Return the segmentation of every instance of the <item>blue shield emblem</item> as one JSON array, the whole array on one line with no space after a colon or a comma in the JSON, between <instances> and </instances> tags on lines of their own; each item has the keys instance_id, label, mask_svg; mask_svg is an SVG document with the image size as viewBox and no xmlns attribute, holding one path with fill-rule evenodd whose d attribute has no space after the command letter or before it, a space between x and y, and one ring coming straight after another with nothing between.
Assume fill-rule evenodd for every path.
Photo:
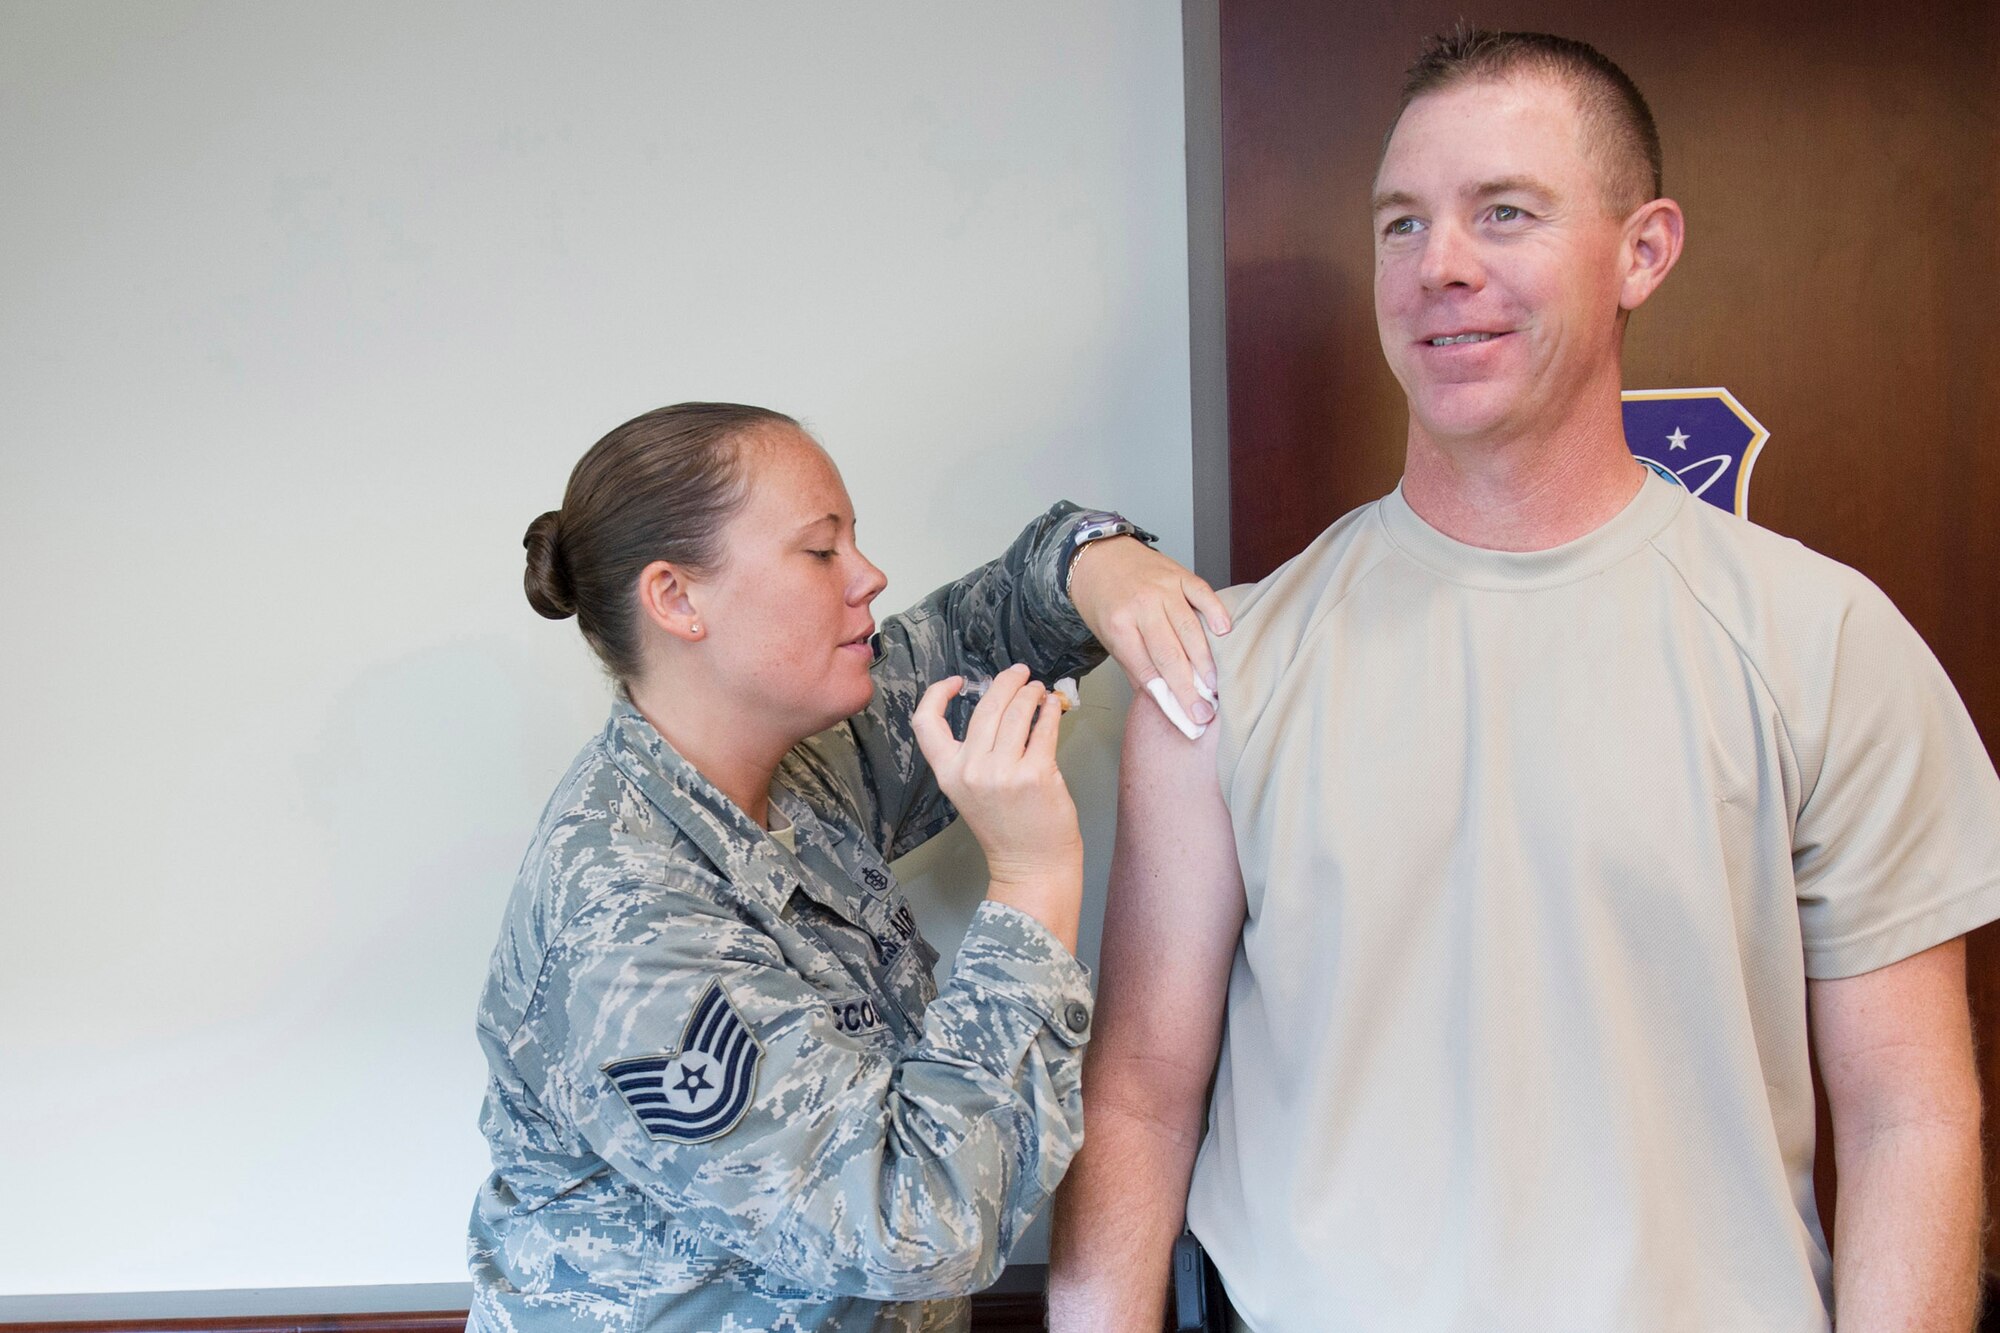
<instances>
[{"instance_id":1,"label":"blue shield emblem","mask_svg":"<svg viewBox=\"0 0 2000 1333\"><path fill-rule=\"evenodd\" d=\"M683 1030L679 1049L669 1054L610 1062L601 1067L650 1136L694 1144L716 1138L732 1130L748 1110L763 1052L759 1042L731 1005L718 982L710 982Z\"/></svg>"},{"instance_id":2,"label":"blue shield emblem","mask_svg":"<svg viewBox=\"0 0 2000 1333\"><path fill-rule=\"evenodd\" d=\"M1622 394L1624 430L1629 448L1649 468L1720 508L1747 519L1749 484L1756 457L1768 438L1768 431L1723 387L1693 389L1633 390Z\"/></svg>"}]
</instances>

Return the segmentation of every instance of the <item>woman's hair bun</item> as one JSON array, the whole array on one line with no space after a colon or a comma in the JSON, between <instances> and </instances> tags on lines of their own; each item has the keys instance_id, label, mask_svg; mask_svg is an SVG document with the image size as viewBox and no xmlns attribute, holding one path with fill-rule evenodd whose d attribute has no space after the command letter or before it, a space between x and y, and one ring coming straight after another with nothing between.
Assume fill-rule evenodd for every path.
<instances>
[{"instance_id":1,"label":"woman's hair bun","mask_svg":"<svg viewBox=\"0 0 2000 1333\"><path fill-rule=\"evenodd\" d=\"M569 618L576 613L575 590L561 548L560 516L558 511L548 511L535 518L528 527L523 542L527 554L524 586L527 598L534 610L546 618L557 620Z\"/></svg>"},{"instance_id":2,"label":"woman's hair bun","mask_svg":"<svg viewBox=\"0 0 2000 1333\"><path fill-rule=\"evenodd\" d=\"M615 679L628 684L640 678L649 629L638 611L638 578L652 562L667 562L695 575L719 568L724 530L746 502L750 475L741 445L754 434L784 431L804 436L795 419L766 409L739 404L690 402L657 409L625 422L597 441L572 468L559 511L541 515L527 528L525 591L538 614L555 620L576 616L582 635Z\"/></svg>"}]
</instances>

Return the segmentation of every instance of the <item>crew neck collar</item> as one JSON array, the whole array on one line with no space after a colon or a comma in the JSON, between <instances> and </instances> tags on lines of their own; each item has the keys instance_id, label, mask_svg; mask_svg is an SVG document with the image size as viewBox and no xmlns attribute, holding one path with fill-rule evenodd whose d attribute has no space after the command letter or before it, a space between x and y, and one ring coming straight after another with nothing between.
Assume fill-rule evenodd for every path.
<instances>
[{"instance_id":1,"label":"crew neck collar","mask_svg":"<svg viewBox=\"0 0 2000 1333\"><path fill-rule=\"evenodd\" d=\"M1600 573L1640 548L1665 527L1690 499L1686 490L1648 470L1640 487L1626 506L1600 527L1573 540L1545 550L1525 552L1497 551L1465 544L1434 528L1409 505L1401 486L1378 502L1377 513L1391 542L1406 555L1447 580L1467 586L1509 590L1527 590L1557 586Z\"/></svg>"}]
</instances>

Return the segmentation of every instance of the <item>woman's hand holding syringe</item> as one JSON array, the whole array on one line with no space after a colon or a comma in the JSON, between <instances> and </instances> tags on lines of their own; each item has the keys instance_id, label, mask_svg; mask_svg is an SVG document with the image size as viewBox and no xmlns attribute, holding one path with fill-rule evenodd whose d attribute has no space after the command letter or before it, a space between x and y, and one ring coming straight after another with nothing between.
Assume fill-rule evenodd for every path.
<instances>
[{"instance_id":1,"label":"woman's hand holding syringe","mask_svg":"<svg viewBox=\"0 0 2000 1333\"><path fill-rule=\"evenodd\" d=\"M1055 759L1059 718L1074 700L1029 678L1028 667L1015 665L968 691L982 694L961 741L954 738L944 713L946 703L969 683L957 675L935 683L925 693L912 716L912 729L943 790L966 820L986 856L989 869L988 897L1033 916L1073 952L1076 946L1082 887L1082 844L1076 810Z\"/></svg>"}]
</instances>

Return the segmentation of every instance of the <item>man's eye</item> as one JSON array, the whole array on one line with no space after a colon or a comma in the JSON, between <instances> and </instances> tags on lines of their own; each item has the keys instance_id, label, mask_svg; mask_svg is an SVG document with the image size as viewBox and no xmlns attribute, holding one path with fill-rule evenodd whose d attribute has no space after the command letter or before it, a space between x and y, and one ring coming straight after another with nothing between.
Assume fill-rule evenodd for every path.
<instances>
[{"instance_id":1,"label":"man's eye","mask_svg":"<svg viewBox=\"0 0 2000 1333\"><path fill-rule=\"evenodd\" d=\"M1401 236L1414 234L1420 229L1421 225L1417 219L1410 217L1399 217L1390 222L1385 229L1385 235Z\"/></svg>"},{"instance_id":2,"label":"man's eye","mask_svg":"<svg viewBox=\"0 0 2000 1333\"><path fill-rule=\"evenodd\" d=\"M1495 207L1493 211L1493 218L1499 222L1509 222L1522 219L1526 216L1525 211L1516 206L1502 204Z\"/></svg>"},{"instance_id":3,"label":"man's eye","mask_svg":"<svg viewBox=\"0 0 2000 1333\"><path fill-rule=\"evenodd\" d=\"M808 550L807 553L816 559L823 561L831 560L836 552L828 548L827 550Z\"/></svg>"}]
</instances>

